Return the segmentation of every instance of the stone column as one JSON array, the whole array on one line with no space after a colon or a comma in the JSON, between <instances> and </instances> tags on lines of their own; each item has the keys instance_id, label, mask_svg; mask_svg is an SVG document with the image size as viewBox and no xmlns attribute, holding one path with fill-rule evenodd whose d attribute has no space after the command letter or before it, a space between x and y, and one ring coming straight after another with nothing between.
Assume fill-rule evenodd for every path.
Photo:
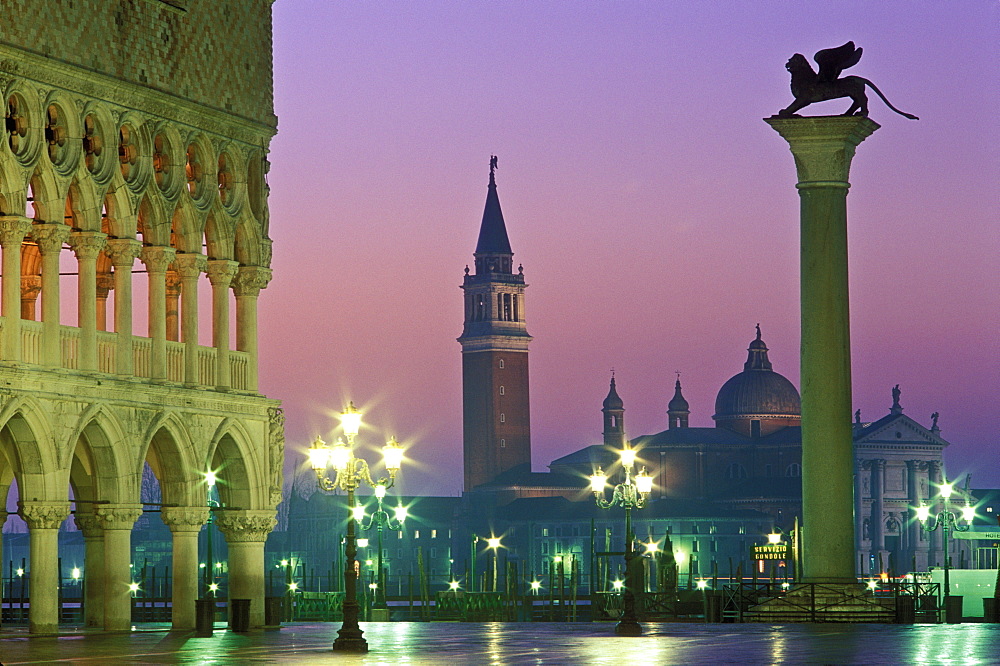
<instances>
[{"instance_id":1,"label":"stone column","mask_svg":"<svg viewBox=\"0 0 1000 666\"><path fill-rule=\"evenodd\" d=\"M96 320L97 310L96 297L97 289L96 272L98 255L104 247L107 239L107 235L99 232L71 232L69 243L76 254L78 261L78 324L80 331L78 358L78 369L88 371L98 370L97 353L97 329Z\"/></svg>"},{"instance_id":2,"label":"stone column","mask_svg":"<svg viewBox=\"0 0 1000 666\"><path fill-rule=\"evenodd\" d=\"M41 277L37 275L29 275L21 277L21 304L20 315L22 320L36 320L36 301L38 296L41 291Z\"/></svg>"},{"instance_id":3,"label":"stone column","mask_svg":"<svg viewBox=\"0 0 1000 666\"><path fill-rule=\"evenodd\" d=\"M858 144L880 127L864 116L842 116L809 118L770 118L765 120L789 143L796 165L800 198L801 258L801 389L803 521L803 582L855 584L853 494L853 441L851 421L851 395L846 202L850 164Z\"/></svg>"},{"instance_id":4,"label":"stone column","mask_svg":"<svg viewBox=\"0 0 1000 666\"><path fill-rule=\"evenodd\" d=\"M855 551L859 557L858 568L859 575L864 573L864 563L867 556L864 547L863 520L864 522L863 503L863 479L864 471L868 466L868 461L858 458L855 459L854 482L854 505L855 527Z\"/></svg>"},{"instance_id":5,"label":"stone column","mask_svg":"<svg viewBox=\"0 0 1000 666\"><path fill-rule=\"evenodd\" d=\"M229 353L230 321L229 300L230 286L239 266L238 262L226 260L212 260L207 262L208 266L208 276L213 290L213 345L216 351L216 390L227 391L232 387L230 368Z\"/></svg>"},{"instance_id":6,"label":"stone column","mask_svg":"<svg viewBox=\"0 0 1000 666\"><path fill-rule=\"evenodd\" d=\"M908 508L901 530L905 535L906 543L905 547L909 558L905 565L910 567L919 547L919 535L920 527L916 517L915 508L920 505L919 490L917 479L917 474L919 466L919 460L906 460L906 477Z\"/></svg>"},{"instance_id":7,"label":"stone column","mask_svg":"<svg viewBox=\"0 0 1000 666\"><path fill-rule=\"evenodd\" d=\"M32 227L32 236L38 245L42 260L42 316L43 328L41 362L48 367L60 367L62 363L60 320L60 256L64 245L68 239L71 231L70 226L63 224L37 224Z\"/></svg>"},{"instance_id":8,"label":"stone column","mask_svg":"<svg viewBox=\"0 0 1000 666\"><path fill-rule=\"evenodd\" d=\"M872 543L872 551L876 558L876 567L879 554L881 554L883 567L888 565L887 554L885 547L885 526L884 485L886 462L883 458L872 461L871 479L872 497L871 529Z\"/></svg>"},{"instance_id":9,"label":"stone column","mask_svg":"<svg viewBox=\"0 0 1000 666\"><path fill-rule=\"evenodd\" d=\"M2 506L0 506L0 567L5 561L3 558L3 548L2 529L8 516L8 512L5 509L6 503ZM0 583L0 607L2 607L3 599L3 585ZM0 571L0 581L2 581L2 571ZM2 627L2 618L0 618L0 627Z\"/></svg>"},{"instance_id":10,"label":"stone column","mask_svg":"<svg viewBox=\"0 0 1000 666\"><path fill-rule=\"evenodd\" d=\"M939 492L937 488L942 482L942 476L941 461L928 461L928 475L927 504L932 506L932 515L937 515L943 508L939 502ZM928 533L929 553L929 559L928 564L934 566L944 566L944 554L942 533L940 528Z\"/></svg>"},{"instance_id":11,"label":"stone column","mask_svg":"<svg viewBox=\"0 0 1000 666\"><path fill-rule=\"evenodd\" d=\"M114 267L114 285L115 297L114 306L115 324L114 329L117 335L117 362L116 373L129 376L134 375L133 348L132 283L132 271L135 260L140 256L142 249L141 242L131 239L113 239L108 241L106 251Z\"/></svg>"},{"instance_id":12,"label":"stone column","mask_svg":"<svg viewBox=\"0 0 1000 666\"><path fill-rule=\"evenodd\" d=\"M104 559L104 533L96 517L91 513L83 513L78 509L74 516L77 527L83 534L85 551L84 558L83 578L84 582L84 625L89 628L103 628L104 618L105 564Z\"/></svg>"},{"instance_id":13,"label":"stone column","mask_svg":"<svg viewBox=\"0 0 1000 666\"><path fill-rule=\"evenodd\" d=\"M69 502L21 502L19 513L29 526L30 587L29 633L49 634L58 632L58 588L59 584L58 551L58 529L69 513Z\"/></svg>"},{"instance_id":14,"label":"stone column","mask_svg":"<svg viewBox=\"0 0 1000 666\"><path fill-rule=\"evenodd\" d=\"M206 259L204 255L196 254L178 254L174 262L175 267L181 278L182 308L181 334L185 347L185 362L184 383L188 386L197 386L200 382L198 351L198 280L206 268Z\"/></svg>"},{"instance_id":15,"label":"stone column","mask_svg":"<svg viewBox=\"0 0 1000 666\"><path fill-rule=\"evenodd\" d=\"M161 517L172 533L172 630L189 630L195 628L195 602L198 597L198 576L199 572L198 551L198 538L202 527L208 519L208 506L201 507L163 507Z\"/></svg>"},{"instance_id":16,"label":"stone column","mask_svg":"<svg viewBox=\"0 0 1000 666\"><path fill-rule=\"evenodd\" d=\"M97 330L103 332L107 331L107 300L110 293L114 286L114 279L110 272L101 271L96 274L96 324Z\"/></svg>"},{"instance_id":17,"label":"stone column","mask_svg":"<svg viewBox=\"0 0 1000 666\"><path fill-rule=\"evenodd\" d=\"M255 266L245 266L240 268L233 285L236 302L237 349L248 353L247 390L257 393L258 387L258 328L257 303L260 291L266 287L272 276L272 269Z\"/></svg>"},{"instance_id":18,"label":"stone column","mask_svg":"<svg viewBox=\"0 0 1000 666\"><path fill-rule=\"evenodd\" d=\"M167 377L166 364L166 315L165 311L166 301L166 274L168 266L174 261L176 251L173 247L159 246L151 246L142 248L140 258L147 268L148 280L148 335L151 340L150 378L159 381L165 381Z\"/></svg>"},{"instance_id":19,"label":"stone column","mask_svg":"<svg viewBox=\"0 0 1000 666\"><path fill-rule=\"evenodd\" d=\"M0 216L0 244L2 248L2 314L4 318L3 332L3 360L18 362L22 360L21 347L20 301L21 283L21 246L32 225L28 217L16 216Z\"/></svg>"},{"instance_id":20,"label":"stone column","mask_svg":"<svg viewBox=\"0 0 1000 666\"><path fill-rule=\"evenodd\" d=\"M250 612L250 627L264 626L264 543L276 523L275 511L223 510L216 516L216 523L226 539L229 553L229 599L251 599Z\"/></svg>"},{"instance_id":21,"label":"stone column","mask_svg":"<svg viewBox=\"0 0 1000 666\"><path fill-rule=\"evenodd\" d=\"M132 582L131 561L132 552L131 543L131 531L135 522L142 514L141 505L127 504L118 505L103 504L95 506L95 513L100 525L104 531L104 549L105 571L104 630L109 631L129 631L131 626L131 592L129 587Z\"/></svg>"},{"instance_id":22,"label":"stone column","mask_svg":"<svg viewBox=\"0 0 1000 666\"><path fill-rule=\"evenodd\" d=\"M180 278L176 271L168 270L166 277L166 321L167 339L171 341L179 341L179 307L181 288Z\"/></svg>"}]
</instances>

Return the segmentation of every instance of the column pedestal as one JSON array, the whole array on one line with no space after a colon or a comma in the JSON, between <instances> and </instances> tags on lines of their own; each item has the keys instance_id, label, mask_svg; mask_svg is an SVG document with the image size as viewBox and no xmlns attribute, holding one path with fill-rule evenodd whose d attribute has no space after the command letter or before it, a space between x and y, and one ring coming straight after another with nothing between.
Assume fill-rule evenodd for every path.
<instances>
[{"instance_id":1,"label":"column pedestal","mask_svg":"<svg viewBox=\"0 0 1000 666\"><path fill-rule=\"evenodd\" d=\"M58 632L58 597L59 573L58 560L58 529L69 513L69 502L23 502L20 507L20 513L29 526L30 587L29 634L52 634Z\"/></svg>"},{"instance_id":2,"label":"column pedestal","mask_svg":"<svg viewBox=\"0 0 1000 666\"><path fill-rule=\"evenodd\" d=\"M856 585L853 484L854 461L851 416L851 393L846 202L850 164L858 144L880 127L867 117L854 116L806 118L770 118L765 121L788 142L795 161L801 205L801 376L803 527L803 582Z\"/></svg>"},{"instance_id":3,"label":"column pedestal","mask_svg":"<svg viewBox=\"0 0 1000 666\"><path fill-rule=\"evenodd\" d=\"M175 632L195 629L195 602L198 597L198 537L202 527L208 519L208 507L163 507L161 515L163 521L172 531L172 628Z\"/></svg>"},{"instance_id":4,"label":"column pedestal","mask_svg":"<svg viewBox=\"0 0 1000 666\"><path fill-rule=\"evenodd\" d=\"M264 544L269 534L277 522L274 511L224 510L217 515L215 522L226 538L229 554L229 599L250 599L250 628L258 628L264 626Z\"/></svg>"}]
</instances>

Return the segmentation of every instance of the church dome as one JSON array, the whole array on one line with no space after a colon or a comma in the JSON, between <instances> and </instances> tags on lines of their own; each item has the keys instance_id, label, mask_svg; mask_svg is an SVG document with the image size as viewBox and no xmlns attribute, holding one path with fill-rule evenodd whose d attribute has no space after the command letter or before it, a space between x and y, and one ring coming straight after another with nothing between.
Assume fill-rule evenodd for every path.
<instances>
[{"instance_id":1,"label":"church dome","mask_svg":"<svg viewBox=\"0 0 1000 666\"><path fill-rule=\"evenodd\" d=\"M718 425L739 431L755 431L744 425L750 421L767 422L763 433L785 426L798 424L801 408L799 392L787 378L773 371L767 354L768 349L762 339L758 324L756 339L749 344L748 358L743 371L729 379L721 388L717 394L714 419Z\"/></svg>"}]
</instances>

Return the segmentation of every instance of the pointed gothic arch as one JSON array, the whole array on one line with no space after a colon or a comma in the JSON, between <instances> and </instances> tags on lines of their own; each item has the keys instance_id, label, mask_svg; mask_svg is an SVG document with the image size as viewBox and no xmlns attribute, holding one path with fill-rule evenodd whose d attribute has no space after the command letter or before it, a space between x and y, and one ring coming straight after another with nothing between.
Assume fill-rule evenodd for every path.
<instances>
[{"instance_id":1,"label":"pointed gothic arch","mask_svg":"<svg viewBox=\"0 0 1000 666\"><path fill-rule=\"evenodd\" d=\"M253 439L240 422L226 417L219 425L209 448L206 467L214 471L219 481L218 488L220 499L225 507L252 510L271 508L267 502L266 493L267 489L260 465L251 452Z\"/></svg>"}]
</instances>

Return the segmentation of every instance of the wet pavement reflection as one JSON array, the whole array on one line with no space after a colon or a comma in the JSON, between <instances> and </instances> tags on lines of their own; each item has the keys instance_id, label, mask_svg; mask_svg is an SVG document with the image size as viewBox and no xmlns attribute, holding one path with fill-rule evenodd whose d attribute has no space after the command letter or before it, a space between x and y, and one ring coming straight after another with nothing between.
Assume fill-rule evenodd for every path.
<instances>
[{"instance_id":1,"label":"wet pavement reflection","mask_svg":"<svg viewBox=\"0 0 1000 666\"><path fill-rule=\"evenodd\" d=\"M6 666L22 664L78 663L87 664L327 664L628 664L635 666L655 664L1000 664L1000 625L978 624L948 625L857 625L811 624L796 625L647 623L645 635L637 638L615 637L611 623L365 623L362 624L371 651L363 656L334 653L330 648L339 625L326 623L288 624L281 629L237 634L219 628L211 638L197 638L191 634L167 632L167 626L140 625L140 630L129 634L69 633L56 637L29 637L22 629L5 627L0 632L0 662Z\"/></svg>"}]
</instances>

